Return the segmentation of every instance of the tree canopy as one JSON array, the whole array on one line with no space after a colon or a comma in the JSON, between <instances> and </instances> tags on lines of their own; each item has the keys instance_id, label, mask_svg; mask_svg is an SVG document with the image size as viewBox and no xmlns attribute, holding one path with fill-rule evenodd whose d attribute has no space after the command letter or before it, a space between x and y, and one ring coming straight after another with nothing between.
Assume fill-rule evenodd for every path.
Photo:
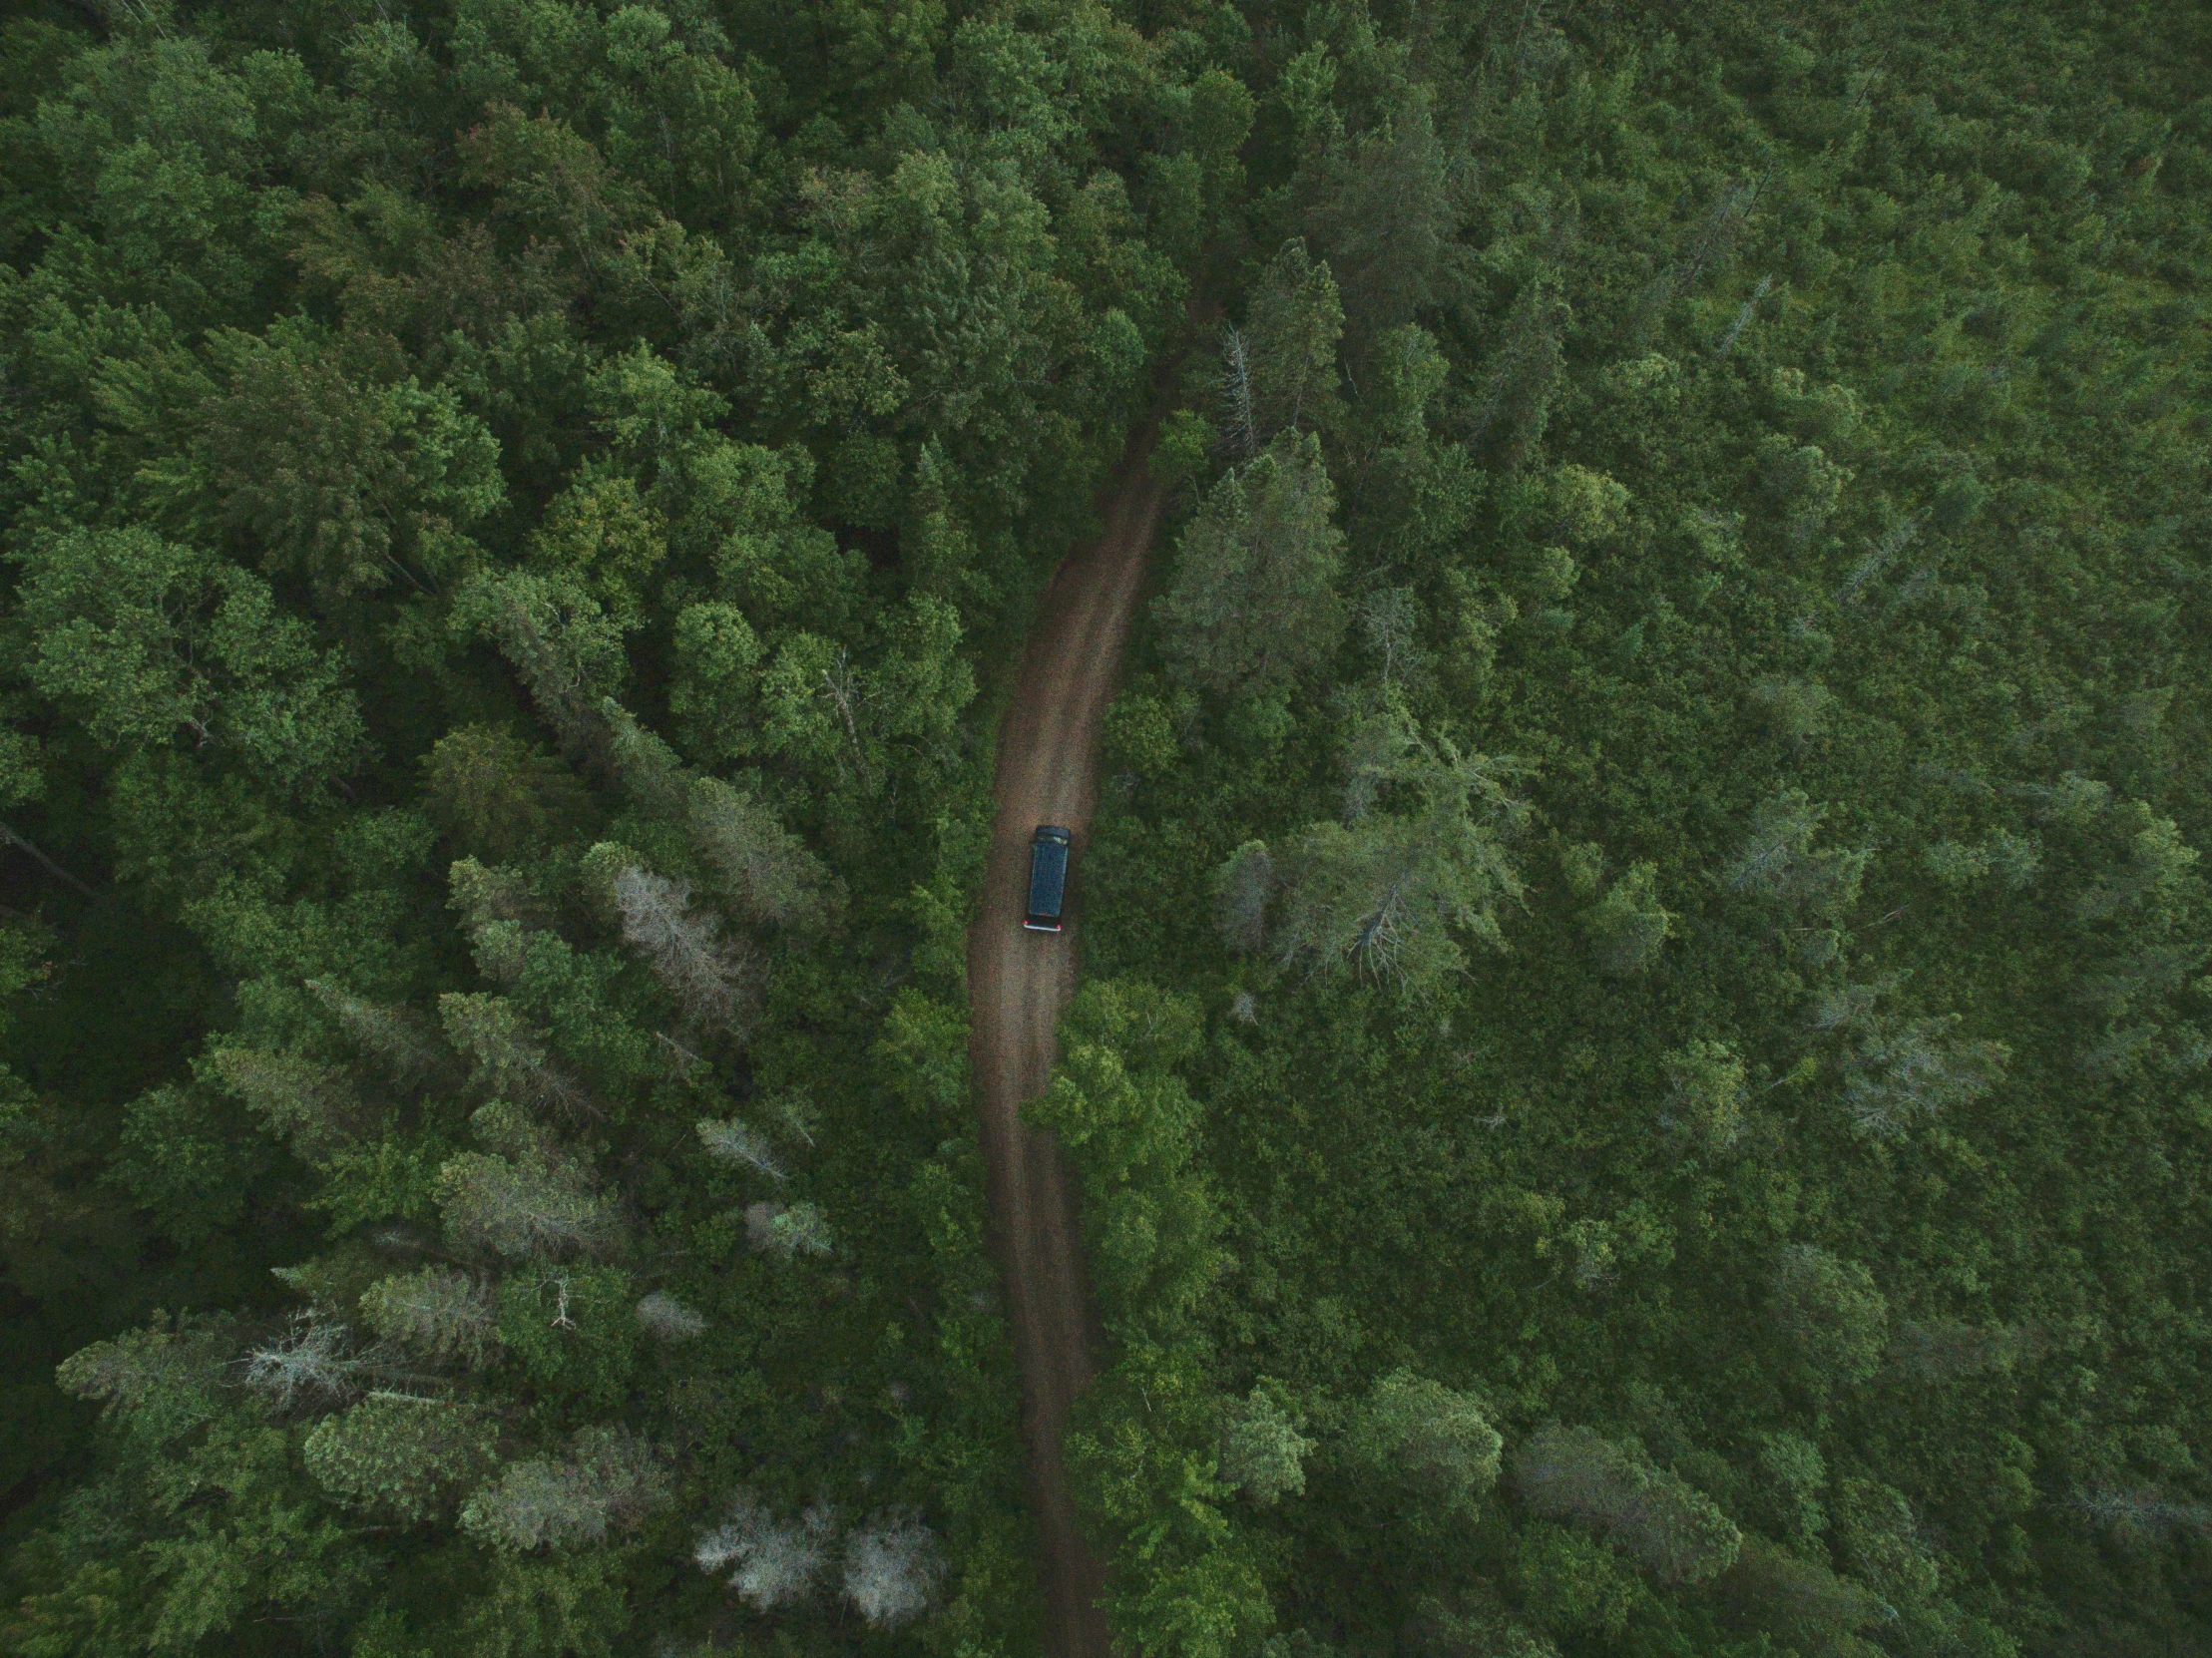
<instances>
[{"instance_id":1,"label":"tree canopy","mask_svg":"<svg viewBox=\"0 0 2212 1658\"><path fill-rule=\"evenodd\" d=\"M1014 1372L969 1092L965 946L991 829L992 734L1043 592L1125 458L1146 457L1160 522L1081 855L1080 988L1033 1120L1067 1152L1104 1345L1062 1450L1119 1650L1152 1658L1956 1658L2192 1654L2212 1646L2206 916L2212 31L2191 7L1672 0L1660 7L1101 0L1054 6L729 0L28 0L0 23L0 1653L115 1655L1033 1654L1044 1627Z\"/></svg>"}]
</instances>

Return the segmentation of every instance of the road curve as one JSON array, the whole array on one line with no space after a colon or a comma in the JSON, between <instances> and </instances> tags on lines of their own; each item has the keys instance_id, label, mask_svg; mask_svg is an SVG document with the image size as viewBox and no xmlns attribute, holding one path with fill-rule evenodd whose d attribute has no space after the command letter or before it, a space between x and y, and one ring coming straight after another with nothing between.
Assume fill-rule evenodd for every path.
<instances>
[{"instance_id":1,"label":"road curve","mask_svg":"<svg viewBox=\"0 0 2212 1658\"><path fill-rule=\"evenodd\" d=\"M1099 1337L1085 1269L1071 1172L1055 1138L1020 1121L1019 1106L1047 1089L1056 1055L1055 1023L1074 991L1081 866L1095 809L1098 738L1139 588L1162 492L1145 465L1149 434L1136 439L1105 503L1105 534L1064 561L1048 591L999 737L995 783L996 814L979 915L970 932L971 1061L980 1115L995 1246L1000 1256L1023 1388L1023 1428L1043 1553L1049 1658L1108 1658L1101 1563L1081 1533L1064 1475L1059 1446L1072 1404L1096 1375ZM1056 936L1023 930L1031 832L1045 822L1072 828L1075 848L1068 930Z\"/></svg>"}]
</instances>

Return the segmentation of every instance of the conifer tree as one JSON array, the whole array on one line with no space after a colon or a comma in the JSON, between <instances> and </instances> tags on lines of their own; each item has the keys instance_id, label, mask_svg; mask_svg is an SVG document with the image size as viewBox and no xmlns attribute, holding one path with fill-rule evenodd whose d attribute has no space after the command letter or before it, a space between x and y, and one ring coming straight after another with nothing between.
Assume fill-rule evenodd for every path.
<instances>
[{"instance_id":1,"label":"conifer tree","mask_svg":"<svg viewBox=\"0 0 2212 1658\"><path fill-rule=\"evenodd\" d=\"M459 1513L463 1531L505 1552L574 1548L602 1542L613 1532L635 1529L667 1503L670 1493L666 1472L654 1446L618 1426L580 1430L561 1456L529 1458L506 1463L497 1480L476 1490Z\"/></svg>"},{"instance_id":2,"label":"conifer tree","mask_svg":"<svg viewBox=\"0 0 2212 1658\"><path fill-rule=\"evenodd\" d=\"M444 1509L458 1490L480 1479L493 1460L493 1426L478 1408L448 1400L379 1391L342 1413L324 1417L302 1443L301 1457L310 1475L327 1491L352 1504L378 1509L405 1523L419 1523Z\"/></svg>"},{"instance_id":3,"label":"conifer tree","mask_svg":"<svg viewBox=\"0 0 2212 1658\"><path fill-rule=\"evenodd\" d=\"M497 1305L483 1281L452 1267L428 1266L412 1274L380 1280L359 1296L360 1316L378 1336L432 1362L453 1363L475 1371L494 1363L500 1354Z\"/></svg>"}]
</instances>

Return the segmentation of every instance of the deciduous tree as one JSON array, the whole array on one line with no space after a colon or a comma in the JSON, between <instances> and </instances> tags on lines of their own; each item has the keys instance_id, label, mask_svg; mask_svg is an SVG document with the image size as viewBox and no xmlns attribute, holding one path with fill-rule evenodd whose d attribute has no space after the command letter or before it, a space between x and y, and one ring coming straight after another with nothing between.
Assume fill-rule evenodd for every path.
<instances>
[{"instance_id":1,"label":"deciduous tree","mask_svg":"<svg viewBox=\"0 0 2212 1658\"><path fill-rule=\"evenodd\" d=\"M1713 1577L1734 1562L1742 1535L1710 1499L1675 1475L1651 1465L1636 1448L1604 1439L1588 1428L1550 1425L1528 1438L1514 1460L1515 1489L1523 1504L1540 1516L1567 1521L1603 1534L1640 1561L1663 1582L1697 1582Z\"/></svg>"}]
</instances>

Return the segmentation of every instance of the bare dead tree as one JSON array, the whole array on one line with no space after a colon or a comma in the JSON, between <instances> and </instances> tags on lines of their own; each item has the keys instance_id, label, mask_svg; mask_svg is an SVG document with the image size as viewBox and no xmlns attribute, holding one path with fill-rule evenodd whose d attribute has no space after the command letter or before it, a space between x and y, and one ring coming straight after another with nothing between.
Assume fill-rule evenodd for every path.
<instances>
[{"instance_id":1,"label":"bare dead tree","mask_svg":"<svg viewBox=\"0 0 2212 1658\"><path fill-rule=\"evenodd\" d=\"M688 880L672 880L634 865L616 872L613 895L622 916L624 941L641 951L658 977L673 993L686 1018L707 1029L727 1029L749 996L749 963L742 945L724 936L720 917L691 906Z\"/></svg>"},{"instance_id":2,"label":"bare dead tree","mask_svg":"<svg viewBox=\"0 0 2212 1658\"><path fill-rule=\"evenodd\" d=\"M1257 453L1258 446L1251 385L1249 354L1245 338L1234 326L1224 324L1222 335L1222 365L1216 385L1222 413L1223 445L1236 460L1248 460Z\"/></svg>"}]
</instances>

